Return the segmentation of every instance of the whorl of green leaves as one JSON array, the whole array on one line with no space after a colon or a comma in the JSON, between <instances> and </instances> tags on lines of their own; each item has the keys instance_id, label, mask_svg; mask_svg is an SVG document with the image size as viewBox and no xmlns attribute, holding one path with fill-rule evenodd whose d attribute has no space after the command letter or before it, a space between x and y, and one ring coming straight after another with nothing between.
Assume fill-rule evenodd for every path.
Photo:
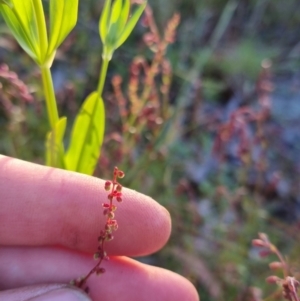
<instances>
[{"instance_id":1,"label":"whorl of green leaves","mask_svg":"<svg viewBox=\"0 0 300 301\"><path fill-rule=\"evenodd\" d=\"M124 43L131 33L133 29L138 21L145 8L147 3L146 1L142 4L135 10L129 19L130 9L130 0L115 0L112 6L111 0L106 0L104 6L100 20L99 25L99 30L101 39L104 46L104 56L106 56L110 59L114 51Z\"/></svg>"},{"instance_id":2,"label":"whorl of green leaves","mask_svg":"<svg viewBox=\"0 0 300 301\"><path fill-rule=\"evenodd\" d=\"M47 32L43 8L41 0L0 0L0 10L7 25L20 45L29 56L31 56L36 63L41 66L46 64L51 65L56 50L73 28L77 22L78 6L78 0L53 0L49 1L50 11L50 25L49 32Z\"/></svg>"}]
</instances>

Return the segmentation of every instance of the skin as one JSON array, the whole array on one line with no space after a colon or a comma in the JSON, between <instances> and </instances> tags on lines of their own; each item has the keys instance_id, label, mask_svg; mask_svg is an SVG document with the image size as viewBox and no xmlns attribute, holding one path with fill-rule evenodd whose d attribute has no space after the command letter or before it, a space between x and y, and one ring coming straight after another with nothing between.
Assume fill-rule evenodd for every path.
<instances>
[{"instance_id":1,"label":"skin","mask_svg":"<svg viewBox=\"0 0 300 301\"><path fill-rule=\"evenodd\" d=\"M0 300L12 301L23 300L43 301L52 300L85 300L102 301L115 300L126 301L133 300L146 301L150 300L163 301L198 301L199 297L195 289L188 280L172 272L156 267L146 265L129 258L153 253L163 247L170 235L171 223L169 214L166 209L150 198L137 192L123 188L123 202L117 204L116 218L120 227L114 234L115 239L105 245L111 260L102 263L107 272L100 276L93 275L88 281L90 292L88 297L79 290L69 286L69 281L87 273L95 264L92 255L97 248L97 237L105 222L105 217L102 213L102 203L107 200L107 193L104 189L104 181L99 179L67 171L41 166L0 155Z\"/></svg>"}]
</instances>

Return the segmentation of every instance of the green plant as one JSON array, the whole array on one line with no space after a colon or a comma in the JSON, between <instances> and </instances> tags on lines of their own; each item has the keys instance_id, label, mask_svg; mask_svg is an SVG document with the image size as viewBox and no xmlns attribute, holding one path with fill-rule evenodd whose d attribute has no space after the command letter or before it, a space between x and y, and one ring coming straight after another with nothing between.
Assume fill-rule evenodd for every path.
<instances>
[{"instance_id":1,"label":"green plant","mask_svg":"<svg viewBox=\"0 0 300 301\"><path fill-rule=\"evenodd\" d=\"M115 75L112 80L113 94L114 99L119 107L121 131L117 133L122 138L117 141L118 145L115 151L109 149L109 153L105 152L103 155L107 157L108 161L117 160L124 170L128 170L126 178L126 183L131 184L135 182L137 172L140 172L141 168L149 165L151 161L151 157L156 159L160 152L159 149L162 144L167 145L167 138L168 129L173 121L174 113L173 107L170 103L171 88L173 72L171 63L167 56L168 47L176 41L176 30L180 21L180 16L177 12L168 20L164 28L163 33L159 31L151 8L147 5L142 23L146 30L143 36L143 40L149 55L138 55L134 57L130 65L130 75L128 80L119 75ZM126 90L121 86L126 85Z\"/></svg>"},{"instance_id":2,"label":"green plant","mask_svg":"<svg viewBox=\"0 0 300 301\"><path fill-rule=\"evenodd\" d=\"M15 38L23 49L35 62L40 68L50 128L46 138L46 164L52 166L92 175L99 157L104 134L105 124L105 112L102 94L108 66L115 50L123 44L129 36L146 6L146 2L141 3L129 19L130 9L130 0L115 0L112 5L112 0L106 0L99 23L99 33L103 43L102 62L97 89L86 98L74 122L69 146L66 151L63 142L68 118L59 116L50 68L51 68L57 50L75 25L77 21L78 5L78 0L49 0L49 25L47 29L43 5L41 0L6 0L0 2L0 10L6 23Z\"/></svg>"},{"instance_id":3,"label":"green plant","mask_svg":"<svg viewBox=\"0 0 300 301\"><path fill-rule=\"evenodd\" d=\"M104 134L105 122L105 111L102 97L103 89L109 63L115 50L124 43L129 36L146 6L146 2L140 5L129 19L130 7L130 0L115 0L112 5L111 0L106 0L100 20L99 25L100 36L103 43L102 62L97 89L86 98L74 122L69 146L66 152L63 142L67 121L67 117L59 117L56 98L50 69L57 49L75 25L77 20L78 0L51 0L49 4L50 18L48 32L43 7L41 0L9 0L0 2L0 10L9 28L20 45L39 67L42 75L43 88L51 131L46 136L46 164L52 166L82 173L92 175L99 157ZM86 276L74 281L74 285L87 290L86 282L93 273L100 274L105 271L101 266L102 261L108 258L105 249L105 242L113 239L112 233L117 230L118 226L117 222L114 218L114 211L118 208L113 204L114 200L122 202L122 186L117 182L117 178L122 178L125 174L115 167L113 180L106 182L105 189L110 191L108 197L109 203L103 204L104 213L107 217L106 223L98 238L99 247L93 257L99 261L96 265ZM8 76L8 69L4 67L3 77Z\"/></svg>"}]
</instances>

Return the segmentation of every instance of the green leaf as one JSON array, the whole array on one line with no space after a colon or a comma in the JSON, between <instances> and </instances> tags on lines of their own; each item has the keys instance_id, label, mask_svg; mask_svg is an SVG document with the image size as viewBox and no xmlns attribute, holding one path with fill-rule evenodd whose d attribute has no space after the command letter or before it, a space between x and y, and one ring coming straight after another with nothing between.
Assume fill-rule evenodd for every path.
<instances>
[{"instance_id":1,"label":"green leaf","mask_svg":"<svg viewBox=\"0 0 300 301\"><path fill-rule=\"evenodd\" d=\"M11 0L0 0L0 4L5 4L11 8L13 8L13 4Z\"/></svg>"},{"instance_id":2,"label":"green leaf","mask_svg":"<svg viewBox=\"0 0 300 301\"><path fill-rule=\"evenodd\" d=\"M99 24L99 30L101 39L103 44L105 44L105 42L108 30L109 30L110 15L111 5L111 0L106 0L100 19Z\"/></svg>"},{"instance_id":3,"label":"green leaf","mask_svg":"<svg viewBox=\"0 0 300 301\"><path fill-rule=\"evenodd\" d=\"M106 46L110 49L115 49L114 45L118 39L118 27L117 23L111 23L110 26L108 34L105 41L105 46Z\"/></svg>"},{"instance_id":4,"label":"green leaf","mask_svg":"<svg viewBox=\"0 0 300 301\"><path fill-rule=\"evenodd\" d=\"M147 4L147 2L145 2L139 6L128 21L123 31L115 45L115 49L116 49L122 45L126 40L130 34L137 23L145 8Z\"/></svg>"},{"instance_id":5,"label":"green leaf","mask_svg":"<svg viewBox=\"0 0 300 301\"><path fill-rule=\"evenodd\" d=\"M84 102L78 115L77 116L73 126L69 148L65 156L66 169L90 175L92 175L96 166L99 156L104 134L105 124L105 112L103 100L99 96L97 92L93 92L88 96Z\"/></svg>"},{"instance_id":6,"label":"green leaf","mask_svg":"<svg viewBox=\"0 0 300 301\"><path fill-rule=\"evenodd\" d=\"M123 0L115 0L113 5L112 10L111 16L110 23L116 23L120 16L120 15L122 8Z\"/></svg>"},{"instance_id":7,"label":"green leaf","mask_svg":"<svg viewBox=\"0 0 300 301\"><path fill-rule=\"evenodd\" d=\"M40 56L39 39L37 29L37 25L34 8L33 4L31 0L13 0L9 2L14 6L11 8L5 4L0 4L0 10L7 25L11 30L13 35L25 52L35 60L38 61Z\"/></svg>"},{"instance_id":8,"label":"green leaf","mask_svg":"<svg viewBox=\"0 0 300 301\"><path fill-rule=\"evenodd\" d=\"M130 0L124 0L125 2L122 8L122 10L118 20L118 30L119 36L122 32L122 31L124 28L129 16L130 8Z\"/></svg>"},{"instance_id":9,"label":"green leaf","mask_svg":"<svg viewBox=\"0 0 300 301\"><path fill-rule=\"evenodd\" d=\"M55 125L54 129L47 134L46 141L46 164L49 166L58 167L62 168L64 166L63 161L63 157L62 152L63 154L62 144L67 122L67 118L65 117L61 117Z\"/></svg>"},{"instance_id":10,"label":"green leaf","mask_svg":"<svg viewBox=\"0 0 300 301\"><path fill-rule=\"evenodd\" d=\"M48 56L51 56L53 53L60 45L77 23L78 9L78 0L50 0L50 41L48 49Z\"/></svg>"}]
</instances>

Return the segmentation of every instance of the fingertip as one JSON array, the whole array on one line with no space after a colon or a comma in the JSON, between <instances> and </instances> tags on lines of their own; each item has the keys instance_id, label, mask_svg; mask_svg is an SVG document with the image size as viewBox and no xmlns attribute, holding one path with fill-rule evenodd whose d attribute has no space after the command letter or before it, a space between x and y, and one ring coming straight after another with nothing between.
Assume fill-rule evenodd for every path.
<instances>
[{"instance_id":1,"label":"fingertip","mask_svg":"<svg viewBox=\"0 0 300 301\"><path fill-rule=\"evenodd\" d=\"M152 270L154 274L153 276L160 285L156 287L156 290L162 301L163 300L175 300L196 301L200 301L199 295L196 289L192 283L188 280L180 275L165 269L157 268Z\"/></svg>"},{"instance_id":2,"label":"fingertip","mask_svg":"<svg viewBox=\"0 0 300 301\"><path fill-rule=\"evenodd\" d=\"M91 296L96 300L109 300L110 298L124 300L137 300L144 301L148 300L163 301L179 301L183 300L188 301L199 301L199 296L195 288L190 281L175 273L165 269L157 267L145 265L125 257L121 258L115 258L110 266L107 266L108 272L103 276L102 280L109 284L110 283L113 290L108 287L104 290L100 290L98 279L94 277L90 281ZM119 271L118 273L112 273L115 269Z\"/></svg>"},{"instance_id":3,"label":"fingertip","mask_svg":"<svg viewBox=\"0 0 300 301\"><path fill-rule=\"evenodd\" d=\"M120 227L116 233L116 238L115 242L121 245L128 245L127 248L130 256L141 256L150 254L155 252L163 247L169 239L171 232L171 218L169 212L157 202L150 197L129 189L124 189L124 201L129 202L128 206L124 206L119 209L118 222ZM129 244L125 241L128 237L135 238ZM139 248L139 252L137 253L135 248ZM130 246L133 250L129 250Z\"/></svg>"}]
</instances>

